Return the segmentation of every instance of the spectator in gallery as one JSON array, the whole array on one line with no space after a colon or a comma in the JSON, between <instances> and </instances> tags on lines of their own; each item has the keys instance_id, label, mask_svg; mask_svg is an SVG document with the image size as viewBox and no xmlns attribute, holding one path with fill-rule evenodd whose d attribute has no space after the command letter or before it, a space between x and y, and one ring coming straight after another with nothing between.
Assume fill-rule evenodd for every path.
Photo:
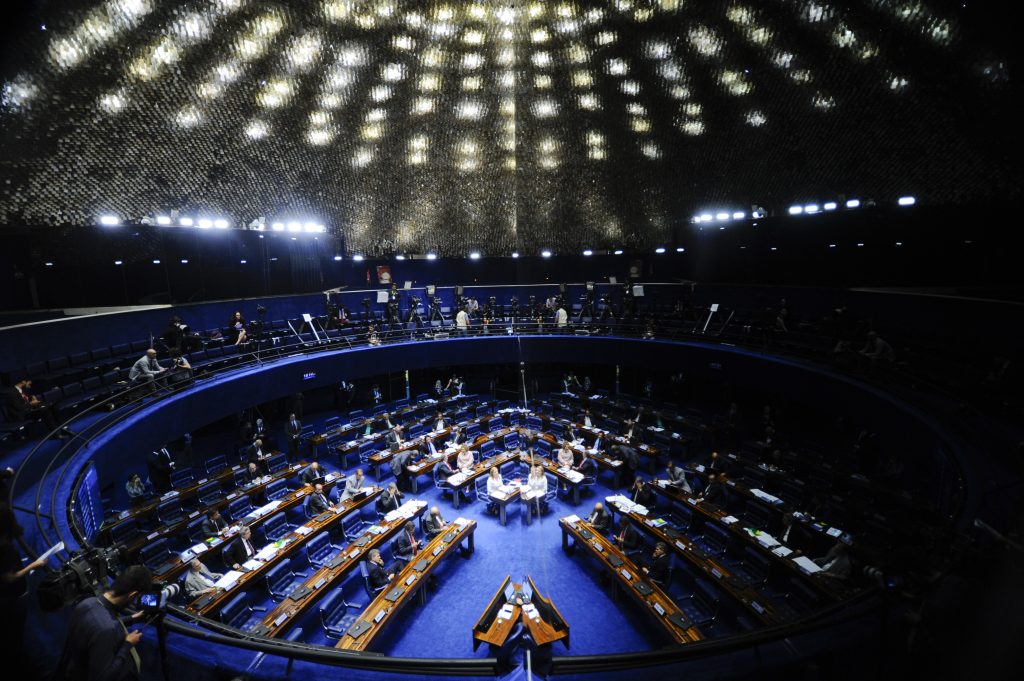
<instances>
[{"instance_id":1,"label":"spectator in gallery","mask_svg":"<svg viewBox=\"0 0 1024 681\"><path fill-rule=\"evenodd\" d=\"M145 484L137 473L132 473L129 477L125 484L125 489L131 503L133 504L141 502L146 495L146 489Z\"/></svg>"},{"instance_id":2,"label":"spectator in gallery","mask_svg":"<svg viewBox=\"0 0 1024 681\"><path fill-rule=\"evenodd\" d=\"M155 392L157 388L157 384L161 382L163 375L167 370L158 363L157 358L157 351L152 348L148 348L144 356L138 359L131 368L129 374L129 382L134 386L146 386L147 390L151 392Z\"/></svg>"},{"instance_id":3,"label":"spectator in gallery","mask_svg":"<svg viewBox=\"0 0 1024 681\"><path fill-rule=\"evenodd\" d=\"M230 335L234 341L234 345L237 346L245 343L247 339L246 328L246 320L240 311L236 311L230 320L228 325Z\"/></svg>"}]
</instances>

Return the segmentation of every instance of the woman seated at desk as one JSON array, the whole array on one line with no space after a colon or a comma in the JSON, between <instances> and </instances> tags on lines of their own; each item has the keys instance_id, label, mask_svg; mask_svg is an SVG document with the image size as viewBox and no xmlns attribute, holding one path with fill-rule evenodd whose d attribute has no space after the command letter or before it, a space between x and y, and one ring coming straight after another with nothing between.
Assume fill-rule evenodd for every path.
<instances>
[{"instance_id":1,"label":"woman seated at desk","mask_svg":"<svg viewBox=\"0 0 1024 681\"><path fill-rule=\"evenodd\" d=\"M499 470L497 466L492 466L489 471L487 482L487 493L492 499L505 497L502 490L504 483ZM497 512L498 508L497 502L493 501L489 501L487 505L487 512L492 514Z\"/></svg>"},{"instance_id":2,"label":"woman seated at desk","mask_svg":"<svg viewBox=\"0 0 1024 681\"><path fill-rule=\"evenodd\" d=\"M474 459L472 451L468 449L465 445L463 445L457 457L457 466L460 471L467 473L471 472L474 465Z\"/></svg>"},{"instance_id":3,"label":"woman seated at desk","mask_svg":"<svg viewBox=\"0 0 1024 681\"><path fill-rule=\"evenodd\" d=\"M557 462L560 468L561 467L571 468L574 463L574 454L568 443L564 443L557 455Z\"/></svg>"},{"instance_id":4,"label":"woman seated at desk","mask_svg":"<svg viewBox=\"0 0 1024 681\"><path fill-rule=\"evenodd\" d=\"M546 507L545 497L547 493L547 486L548 488L547 478L541 466L538 465L533 467L527 481L527 485L531 499L537 498L538 509L542 509Z\"/></svg>"}]
</instances>

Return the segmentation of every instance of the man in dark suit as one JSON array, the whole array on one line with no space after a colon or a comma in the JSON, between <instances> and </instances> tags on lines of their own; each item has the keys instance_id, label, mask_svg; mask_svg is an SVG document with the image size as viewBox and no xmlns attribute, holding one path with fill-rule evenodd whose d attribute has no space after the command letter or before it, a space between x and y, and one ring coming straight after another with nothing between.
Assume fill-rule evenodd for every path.
<instances>
[{"instance_id":1,"label":"man in dark suit","mask_svg":"<svg viewBox=\"0 0 1024 681\"><path fill-rule=\"evenodd\" d=\"M670 560L667 551L667 545L663 542L658 542L655 547L651 557L650 567L642 567L643 572L647 575L648 579L660 585L663 585L668 576L668 569Z\"/></svg>"},{"instance_id":2,"label":"man in dark suit","mask_svg":"<svg viewBox=\"0 0 1024 681\"><path fill-rule=\"evenodd\" d=\"M255 440L259 440L270 443L270 435L262 418L257 418L255 428L253 429L252 438Z\"/></svg>"},{"instance_id":3,"label":"man in dark suit","mask_svg":"<svg viewBox=\"0 0 1024 681\"><path fill-rule=\"evenodd\" d=\"M582 413L577 416L577 419L584 427L589 428L593 427L593 421L589 409L585 409Z\"/></svg>"},{"instance_id":4,"label":"man in dark suit","mask_svg":"<svg viewBox=\"0 0 1024 681\"><path fill-rule=\"evenodd\" d=\"M5 391L5 410L10 421L25 421L40 418L49 432L56 429L59 422L59 416L56 405L47 404L31 393L32 383L30 379L23 378L19 380L10 388ZM64 440L72 435L65 427L57 436Z\"/></svg>"},{"instance_id":5,"label":"man in dark suit","mask_svg":"<svg viewBox=\"0 0 1024 681\"><path fill-rule=\"evenodd\" d=\"M601 502L597 502L587 521L594 529L603 535L608 533L612 528L612 518Z\"/></svg>"},{"instance_id":6,"label":"man in dark suit","mask_svg":"<svg viewBox=\"0 0 1024 681\"><path fill-rule=\"evenodd\" d=\"M720 505L724 497L724 491L716 473L710 472L708 475L708 482L700 497L696 501L699 503L705 501L716 506Z\"/></svg>"},{"instance_id":7,"label":"man in dark suit","mask_svg":"<svg viewBox=\"0 0 1024 681\"><path fill-rule=\"evenodd\" d=\"M246 526L241 529L237 538L222 550L223 560L225 564L235 570L243 570L242 565L256 555L257 551L251 542L251 529Z\"/></svg>"},{"instance_id":8,"label":"man in dark suit","mask_svg":"<svg viewBox=\"0 0 1024 681\"><path fill-rule=\"evenodd\" d=\"M301 483L305 485L312 484L317 480L324 476L324 471L317 461L314 461L304 470L300 476Z\"/></svg>"},{"instance_id":9,"label":"man in dark suit","mask_svg":"<svg viewBox=\"0 0 1024 681\"><path fill-rule=\"evenodd\" d=\"M371 587L376 590L385 587L394 578L394 574L386 571L384 567L384 561L378 549L372 549L369 553L369 558L367 562L368 578Z\"/></svg>"},{"instance_id":10,"label":"man in dark suit","mask_svg":"<svg viewBox=\"0 0 1024 681\"><path fill-rule=\"evenodd\" d=\"M263 440L256 439L253 444L245 449L245 458L248 463L256 463L260 469L266 471L266 465L265 461L271 454L263 449Z\"/></svg>"},{"instance_id":11,"label":"man in dark suit","mask_svg":"<svg viewBox=\"0 0 1024 681\"><path fill-rule=\"evenodd\" d=\"M159 450L151 452L147 457L146 462L150 480L153 484L155 489L158 493L163 493L171 489L170 477L174 466L170 453L166 447Z\"/></svg>"},{"instance_id":12,"label":"man in dark suit","mask_svg":"<svg viewBox=\"0 0 1024 681\"><path fill-rule=\"evenodd\" d=\"M611 539L627 556L639 552L640 539L635 529L626 516L622 516L619 522L618 532Z\"/></svg>"},{"instance_id":13,"label":"man in dark suit","mask_svg":"<svg viewBox=\"0 0 1024 681\"><path fill-rule=\"evenodd\" d=\"M290 457L294 459L298 454L302 430L302 424L293 412L286 423L285 430L288 443Z\"/></svg>"},{"instance_id":14,"label":"man in dark suit","mask_svg":"<svg viewBox=\"0 0 1024 681\"><path fill-rule=\"evenodd\" d=\"M392 546L394 555L396 562L400 562L402 566L411 562L414 556L419 549L420 545L420 541L415 538L414 533L415 527L412 521L407 521L403 529L395 539Z\"/></svg>"},{"instance_id":15,"label":"man in dark suit","mask_svg":"<svg viewBox=\"0 0 1024 681\"><path fill-rule=\"evenodd\" d=\"M634 483L630 491L630 498L635 503L650 508L654 501L654 494L644 479L639 476L635 478Z\"/></svg>"},{"instance_id":16,"label":"man in dark suit","mask_svg":"<svg viewBox=\"0 0 1024 681\"><path fill-rule=\"evenodd\" d=\"M408 491L411 487L411 474L407 467L411 462L411 450L404 449L404 450L395 451L390 462L390 466L392 473L395 477L399 489Z\"/></svg>"},{"instance_id":17,"label":"man in dark suit","mask_svg":"<svg viewBox=\"0 0 1024 681\"><path fill-rule=\"evenodd\" d=\"M405 442L402 436L402 425L395 425L387 435L387 443L390 451L395 452L399 450Z\"/></svg>"},{"instance_id":18,"label":"man in dark suit","mask_svg":"<svg viewBox=\"0 0 1024 681\"><path fill-rule=\"evenodd\" d=\"M208 515L201 525L202 532L209 537L218 535L223 531L227 529L228 525L226 521L221 516L219 510L213 509Z\"/></svg>"},{"instance_id":19,"label":"man in dark suit","mask_svg":"<svg viewBox=\"0 0 1024 681\"><path fill-rule=\"evenodd\" d=\"M626 445L615 445L610 448L613 456L617 459L622 461L626 472L625 481L635 477L640 464L638 454L634 448Z\"/></svg>"},{"instance_id":20,"label":"man in dark suit","mask_svg":"<svg viewBox=\"0 0 1024 681\"><path fill-rule=\"evenodd\" d=\"M586 449L582 453L580 461L572 467L578 472L588 478L592 478L596 476L597 472L597 463L587 455Z\"/></svg>"},{"instance_id":21,"label":"man in dark suit","mask_svg":"<svg viewBox=\"0 0 1024 681\"><path fill-rule=\"evenodd\" d=\"M388 486L377 499L376 506L378 512L384 514L397 509L401 506L402 500L404 496L393 481Z\"/></svg>"},{"instance_id":22,"label":"man in dark suit","mask_svg":"<svg viewBox=\"0 0 1024 681\"><path fill-rule=\"evenodd\" d=\"M448 442L448 446L451 447L465 443L465 436L460 426L454 426L449 435Z\"/></svg>"},{"instance_id":23,"label":"man in dark suit","mask_svg":"<svg viewBox=\"0 0 1024 681\"><path fill-rule=\"evenodd\" d=\"M330 503L325 493L324 493L322 484L317 483L314 487L314 492L311 494L309 502L309 509L315 516L326 511L330 508Z\"/></svg>"},{"instance_id":24,"label":"man in dark suit","mask_svg":"<svg viewBox=\"0 0 1024 681\"><path fill-rule=\"evenodd\" d=\"M259 481L262 476L260 469L256 463L248 463L244 475L243 480L245 484L250 485Z\"/></svg>"},{"instance_id":25,"label":"man in dark suit","mask_svg":"<svg viewBox=\"0 0 1024 681\"><path fill-rule=\"evenodd\" d=\"M447 525L447 523L443 518L438 507L434 505L430 510L429 515L423 520L423 529L429 539L432 539L442 533Z\"/></svg>"}]
</instances>

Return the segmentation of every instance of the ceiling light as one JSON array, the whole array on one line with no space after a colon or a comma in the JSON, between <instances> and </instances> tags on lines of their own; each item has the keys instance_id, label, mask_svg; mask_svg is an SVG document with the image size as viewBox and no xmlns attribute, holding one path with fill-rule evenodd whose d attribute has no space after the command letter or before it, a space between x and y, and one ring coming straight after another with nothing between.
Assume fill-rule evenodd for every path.
<instances>
[{"instance_id":1,"label":"ceiling light","mask_svg":"<svg viewBox=\"0 0 1024 681\"><path fill-rule=\"evenodd\" d=\"M476 260L480 259L481 256L479 252L474 251L474 252L469 253L469 258L472 260Z\"/></svg>"},{"instance_id":2,"label":"ceiling light","mask_svg":"<svg viewBox=\"0 0 1024 681\"><path fill-rule=\"evenodd\" d=\"M552 254L553 253L549 250L544 249L541 253L541 256L545 258L550 258Z\"/></svg>"},{"instance_id":3,"label":"ceiling light","mask_svg":"<svg viewBox=\"0 0 1024 681\"><path fill-rule=\"evenodd\" d=\"M590 249L586 249L583 251L583 255L586 256L591 256L593 253L594 252Z\"/></svg>"},{"instance_id":4,"label":"ceiling light","mask_svg":"<svg viewBox=\"0 0 1024 681\"><path fill-rule=\"evenodd\" d=\"M789 207L788 211L790 215L799 215L804 211L802 206L795 205Z\"/></svg>"},{"instance_id":5,"label":"ceiling light","mask_svg":"<svg viewBox=\"0 0 1024 681\"><path fill-rule=\"evenodd\" d=\"M916 201L915 197L911 196L906 196L898 198L898 205L902 206L906 206L915 205Z\"/></svg>"},{"instance_id":6,"label":"ceiling light","mask_svg":"<svg viewBox=\"0 0 1024 681\"><path fill-rule=\"evenodd\" d=\"M353 260L357 262L360 262L364 260L363 256L358 254L353 256Z\"/></svg>"},{"instance_id":7,"label":"ceiling light","mask_svg":"<svg viewBox=\"0 0 1024 681\"><path fill-rule=\"evenodd\" d=\"M834 210L838 207L836 202L826 202L823 206L824 210L829 211Z\"/></svg>"},{"instance_id":8,"label":"ceiling light","mask_svg":"<svg viewBox=\"0 0 1024 681\"><path fill-rule=\"evenodd\" d=\"M194 222L193 218L187 217L183 217L179 219L179 225L187 227L193 226Z\"/></svg>"},{"instance_id":9,"label":"ceiling light","mask_svg":"<svg viewBox=\"0 0 1024 681\"><path fill-rule=\"evenodd\" d=\"M171 219L167 216L161 215L156 217L156 224L165 226L171 224Z\"/></svg>"},{"instance_id":10,"label":"ceiling light","mask_svg":"<svg viewBox=\"0 0 1024 681\"><path fill-rule=\"evenodd\" d=\"M617 249L614 251L614 255L621 255L623 254L623 250L619 249Z\"/></svg>"},{"instance_id":11,"label":"ceiling light","mask_svg":"<svg viewBox=\"0 0 1024 681\"><path fill-rule=\"evenodd\" d=\"M106 226L116 226L120 224L120 218L115 215L102 215L99 219L100 224Z\"/></svg>"},{"instance_id":12,"label":"ceiling light","mask_svg":"<svg viewBox=\"0 0 1024 681\"><path fill-rule=\"evenodd\" d=\"M666 252L666 249L663 247L659 247L655 249L655 252L658 254L662 254Z\"/></svg>"},{"instance_id":13,"label":"ceiling light","mask_svg":"<svg viewBox=\"0 0 1024 681\"><path fill-rule=\"evenodd\" d=\"M858 208L861 204L860 200L856 199L851 199L846 201L846 208Z\"/></svg>"}]
</instances>

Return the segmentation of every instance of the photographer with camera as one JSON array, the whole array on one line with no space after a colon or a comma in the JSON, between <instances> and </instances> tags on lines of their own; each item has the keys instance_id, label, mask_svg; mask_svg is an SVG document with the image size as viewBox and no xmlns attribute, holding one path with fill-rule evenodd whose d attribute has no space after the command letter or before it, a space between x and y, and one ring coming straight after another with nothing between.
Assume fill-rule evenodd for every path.
<instances>
[{"instance_id":1,"label":"photographer with camera","mask_svg":"<svg viewBox=\"0 0 1024 681\"><path fill-rule=\"evenodd\" d=\"M140 678L141 660L135 647L141 639L142 633L137 628L130 631L127 626L140 620L146 614L143 609L127 617L121 614L142 594L151 590L153 576L144 566L133 566L124 570L115 580L111 587L100 595L83 599L73 609L63 652L56 679L73 681L128 681Z\"/></svg>"}]
</instances>

